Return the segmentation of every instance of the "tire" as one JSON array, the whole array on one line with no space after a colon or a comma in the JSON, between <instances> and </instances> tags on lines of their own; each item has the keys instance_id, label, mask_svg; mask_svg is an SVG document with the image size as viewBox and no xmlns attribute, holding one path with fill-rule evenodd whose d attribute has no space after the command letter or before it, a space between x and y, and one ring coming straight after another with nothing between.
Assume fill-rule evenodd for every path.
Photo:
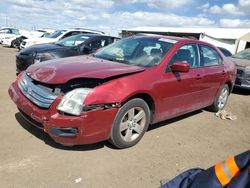
<instances>
[{"instance_id":1,"label":"tire","mask_svg":"<svg viewBox=\"0 0 250 188\"><path fill-rule=\"evenodd\" d=\"M141 139L148 128L150 120L150 112L149 108L147 104L144 100L137 98L133 99L132 99L123 105L118 112L115 118L111 132L110 137L110 142L116 147L122 149L130 147L136 145L140 140Z\"/></svg>"},{"instance_id":2,"label":"tire","mask_svg":"<svg viewBox=\"0 0 250 188\"><path fill-rule=\"evenodd\" d=\"M13 42L12 40L11 45L10 47L15 48L14 44L14 40Z\"/></svg>"},{"instance_id":3,"label":"tire","mask_svg":"<svg viewBox=\"0 0 250 188\"><path fill-rule=\"evenodd\" d=\"M225 106L227 102L229 94L230 93L229 88L227 84L225 84L225 86L224 84L218 93L215 99L213 104L209 107L207 108L210 110L214 112L218 112L218 111L223 109Z\"/></svg>"}]
</instances>

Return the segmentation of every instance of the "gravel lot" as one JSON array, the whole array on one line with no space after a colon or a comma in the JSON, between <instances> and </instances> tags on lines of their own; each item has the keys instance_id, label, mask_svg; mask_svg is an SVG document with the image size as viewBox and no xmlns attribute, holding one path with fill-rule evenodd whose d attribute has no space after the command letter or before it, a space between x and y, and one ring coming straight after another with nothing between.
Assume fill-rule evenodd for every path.
<instances>
[{"instance_id":1,"label":"gravel lot","mask_svg":"<svg viewBox=\"0 0 250 188\"><path fill-rule=\"evenodd\" d=\"M84 146L64 147L53 142L47 135L28 124L20 115L16 107L8 95L7 91L10 84L15 78L15 55L17 50L0 46L0 99L1 103L0 114L0 131L1 135L0 156L0 187L8 188L9 187L28 187L32 188L37 187L61 188L66 187L145 187L159 187L161 179L170 179L185 170L196 167L207 168L224 159L228 156L238 154L249 149L250 143L250 91L236 90L230 97L227 105L226 110L235 114L239 118L235 121L223 120L215 117L213 113L204 110L198 111L176 119L152 125L150 129L144 136L140 143L134 147L123 150L114 149L108 142Z\"/></svg>"}]
</instances>

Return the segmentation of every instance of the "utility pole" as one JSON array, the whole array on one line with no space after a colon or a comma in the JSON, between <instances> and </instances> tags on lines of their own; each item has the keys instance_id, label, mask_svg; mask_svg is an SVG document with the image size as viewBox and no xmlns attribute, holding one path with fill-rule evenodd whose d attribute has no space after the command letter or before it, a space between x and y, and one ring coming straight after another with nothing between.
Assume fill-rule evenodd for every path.
<instances>
[{"instance_id":1,"label":"utility pole","mask_svg":"<svg viewBox=\"0 0 250 188\"><path fill-rule=\"evenodd\" d=\"M6 27L8 27L8 18L6 14L6 20L5 18L6 23Z\"/></svg>"}]
</instances>

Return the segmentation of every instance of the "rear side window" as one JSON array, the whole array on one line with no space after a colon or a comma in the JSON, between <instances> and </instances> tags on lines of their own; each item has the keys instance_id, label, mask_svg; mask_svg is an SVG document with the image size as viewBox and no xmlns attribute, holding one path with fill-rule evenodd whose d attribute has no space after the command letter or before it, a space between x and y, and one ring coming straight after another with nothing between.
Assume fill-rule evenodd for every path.
<instances>
[{"instance_id":1,"label":"rear side window","mask_svg":"<svg viewBox=\"0 0 250 188\"><path fill-rule=\"evenodd\" d=\"M6 34L11 32L10 31L9 29L8 29L2 29L1 31L0 29L0 33Z\"/></svg>"},{"instance_id":2,"label":"rear side window","mask_svg":"<svg viewBox=\"0 0 250 188\"><path fill-rule=\"evenodd\" d=\"M203 66L214 66L219 65L223 63L223 61L221 57L217 52L216 50L210 47L206 46L201 46L201 52L203 59Z\"/></svg>"}]
</instances>

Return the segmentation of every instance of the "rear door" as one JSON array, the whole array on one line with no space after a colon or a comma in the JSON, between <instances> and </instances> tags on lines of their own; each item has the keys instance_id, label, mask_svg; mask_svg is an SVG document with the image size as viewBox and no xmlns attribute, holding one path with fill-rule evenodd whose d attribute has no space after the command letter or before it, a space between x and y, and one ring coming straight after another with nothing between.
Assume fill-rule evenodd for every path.
<instances>
[{"instance_id":1,"label":"rear door","mask_svg":"<svg viewBox=\"0 0 250 188\"><path fill-rule=\"evenodd\" d=\"M222 58L218 52L213 48L209 46L203 45L199 45L200 52L201 56L201 63L204 68L204 76L202 86L201 84L202 89L202 93L201 98L204 102L205 106L209 105L213 102L216 95L219 89L225 78L226 73L224 69L223 59Z\"/></svg>"}]
</instances>

